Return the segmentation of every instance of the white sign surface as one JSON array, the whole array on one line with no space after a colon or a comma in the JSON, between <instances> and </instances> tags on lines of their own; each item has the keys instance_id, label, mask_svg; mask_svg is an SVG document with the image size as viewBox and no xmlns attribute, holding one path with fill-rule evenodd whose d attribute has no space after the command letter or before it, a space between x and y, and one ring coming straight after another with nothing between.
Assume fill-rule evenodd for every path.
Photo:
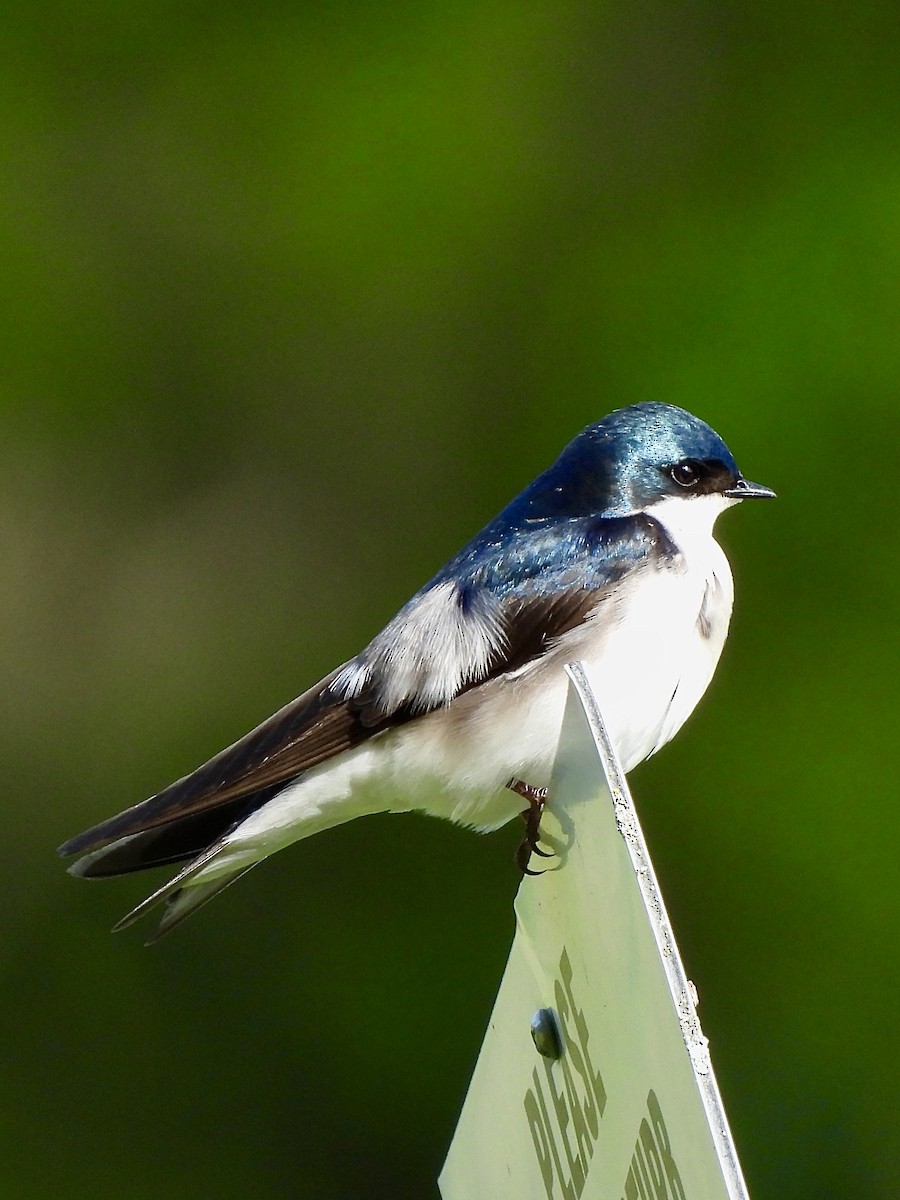
<instances>
[{"instance_id":1,"label":"white sign surface","mask_svg":"<svg viewBox=\"0 0 900 1200\"><path fill-rule=\"evenodd\" d=\"M524 878L515 903L517 927L511 953L454 1139L439 1180L443 1200L744 1200L747 1195L696 1012L692 988L685 976L627 787L580 664L571 665L569 698L550 796L542 818L543 844L557 851L554 860L532 859L532 866L549 868L542 876ZM551 1009L562 1051L558 1058L541 1056L531 1037L531 1020L539 1010Z\"/></svg>"}]
</instances>

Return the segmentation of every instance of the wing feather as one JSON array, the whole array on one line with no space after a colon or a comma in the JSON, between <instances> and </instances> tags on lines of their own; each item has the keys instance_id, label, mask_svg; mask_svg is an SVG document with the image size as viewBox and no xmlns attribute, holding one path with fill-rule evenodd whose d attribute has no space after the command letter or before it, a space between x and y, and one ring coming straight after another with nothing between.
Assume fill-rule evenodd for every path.
<instances>
[{"instance_id":1,"label":"wing feather","mask_svg":"<svg viewBox=\"0 0 900 1200\"><path fill-rule=\"evenodd\" d=\"M204 828L200 818L212 808L223 808L227 813L227 824L243 812L240 801L269 798L273 788L407 717L399 711L381 717L380 722L364 724L359 720L359 704L331 690L335 672L190 774L150 798L72 838L59 848L60 855L84 854L133 835L161 827L173 821L192 821L191 830ZM191 847L178 847L169 854L168 861L189 855Z\"/></svg>"},{"instance_id":2,"label":"wing feather","mask_svg":"<svg viewBox=\"0 0 900 1200\"><path fill-rule=\"evenodd\" d=\"M512 531L505 540L492 537L491 525L397 614L364 651L189 775L141 803L65 842L59 853L89 855L73 868L77 874L113 874L194 856L271 798L282 785L334 756L429 711L451 703L459 695L501 675L522 669L610 597L625 574L675 550L660 526L650 518L592 518Z\"/></svg>"}]
</instances>

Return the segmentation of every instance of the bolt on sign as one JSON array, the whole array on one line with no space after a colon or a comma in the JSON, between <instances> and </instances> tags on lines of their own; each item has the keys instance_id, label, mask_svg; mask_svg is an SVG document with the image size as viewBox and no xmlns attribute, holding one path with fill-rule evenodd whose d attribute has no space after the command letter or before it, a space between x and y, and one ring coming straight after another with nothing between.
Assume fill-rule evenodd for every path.
<instances>
[{"instance_id":1,"label":"bolt on sign","mask_svg":"<svg viewBox=\"0 0 900 1200\"><path fill-rule=\"evenodd\" d=\"M627 786L582 666L571 664L569 697L549 800L542 818L542 841L556 852L543 876L524 878L516 900L516 934L485 1039L439 1183L443 1200L747 1200L746 1189L697 1014L695 990L685 975Z\"/></svg>"}]
</instances>

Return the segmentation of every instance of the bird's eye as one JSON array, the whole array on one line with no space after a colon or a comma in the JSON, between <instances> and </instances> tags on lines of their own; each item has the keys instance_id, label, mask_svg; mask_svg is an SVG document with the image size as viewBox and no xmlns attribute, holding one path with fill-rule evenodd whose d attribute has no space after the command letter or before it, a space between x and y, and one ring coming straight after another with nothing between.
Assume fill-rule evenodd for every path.
<instances>
[{"instance_id":1,"label":"bird's eye","mask_svg":"<svg viewBox=\"0 0 900 1200\"><path fill-rule=\"evenodd\" d=\"M696 485L700 478L700 471L698 465L689 459L676 464L670 468L670 474L675 483L684 488L691 488Z\"/></svg>"},{"instance_id":2,"label":"bird's eye","mask_svg":"<svg viewBox=\"0 0 900 1200\"><path fill-rule=\"evenodd\" d=\"M689 458L685 458L684 462L677 462L668 472L679 487L695 487L700 480L702 474L699 463L693 461Z\"/></svg>"}]
</instances>

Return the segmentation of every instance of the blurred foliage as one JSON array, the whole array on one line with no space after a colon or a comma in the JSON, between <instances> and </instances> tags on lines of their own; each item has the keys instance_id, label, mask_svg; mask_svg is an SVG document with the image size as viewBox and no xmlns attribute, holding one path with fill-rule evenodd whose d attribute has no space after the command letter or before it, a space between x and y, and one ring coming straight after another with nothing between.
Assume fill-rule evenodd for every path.
<instances>
[{"instance_id":1,"label":"blurred foliage","mask_svg":"<svg viewBox=\"0 0 900 1200\"><path fill-rule=\"evenodd\" d=\"M360 647L402 600L592 418L648 397L684 404L719 428L748 474L779 489L778 505L726 515L719 530L735 568L738 598L732 635L711 693L680 738L632 780L713 1051L753 1195L893 1197L900 1147L894 1118L897 879L897 768L898 557L893 448L900 434L900 84L897 4L429 3L10 3L4 20L0 416L0 603L3 619L0 749L5 764L4 931L0 978L5 1010L0 1135L5 1193L19 1197L424 1197L433 1189L509 946L516 829L483 838L411 816L361 821L283 853L152 952L105 931L149 881L87 886L67 879L51 851L57 841L184 773Z\"/></svg>"}]
</instances>

